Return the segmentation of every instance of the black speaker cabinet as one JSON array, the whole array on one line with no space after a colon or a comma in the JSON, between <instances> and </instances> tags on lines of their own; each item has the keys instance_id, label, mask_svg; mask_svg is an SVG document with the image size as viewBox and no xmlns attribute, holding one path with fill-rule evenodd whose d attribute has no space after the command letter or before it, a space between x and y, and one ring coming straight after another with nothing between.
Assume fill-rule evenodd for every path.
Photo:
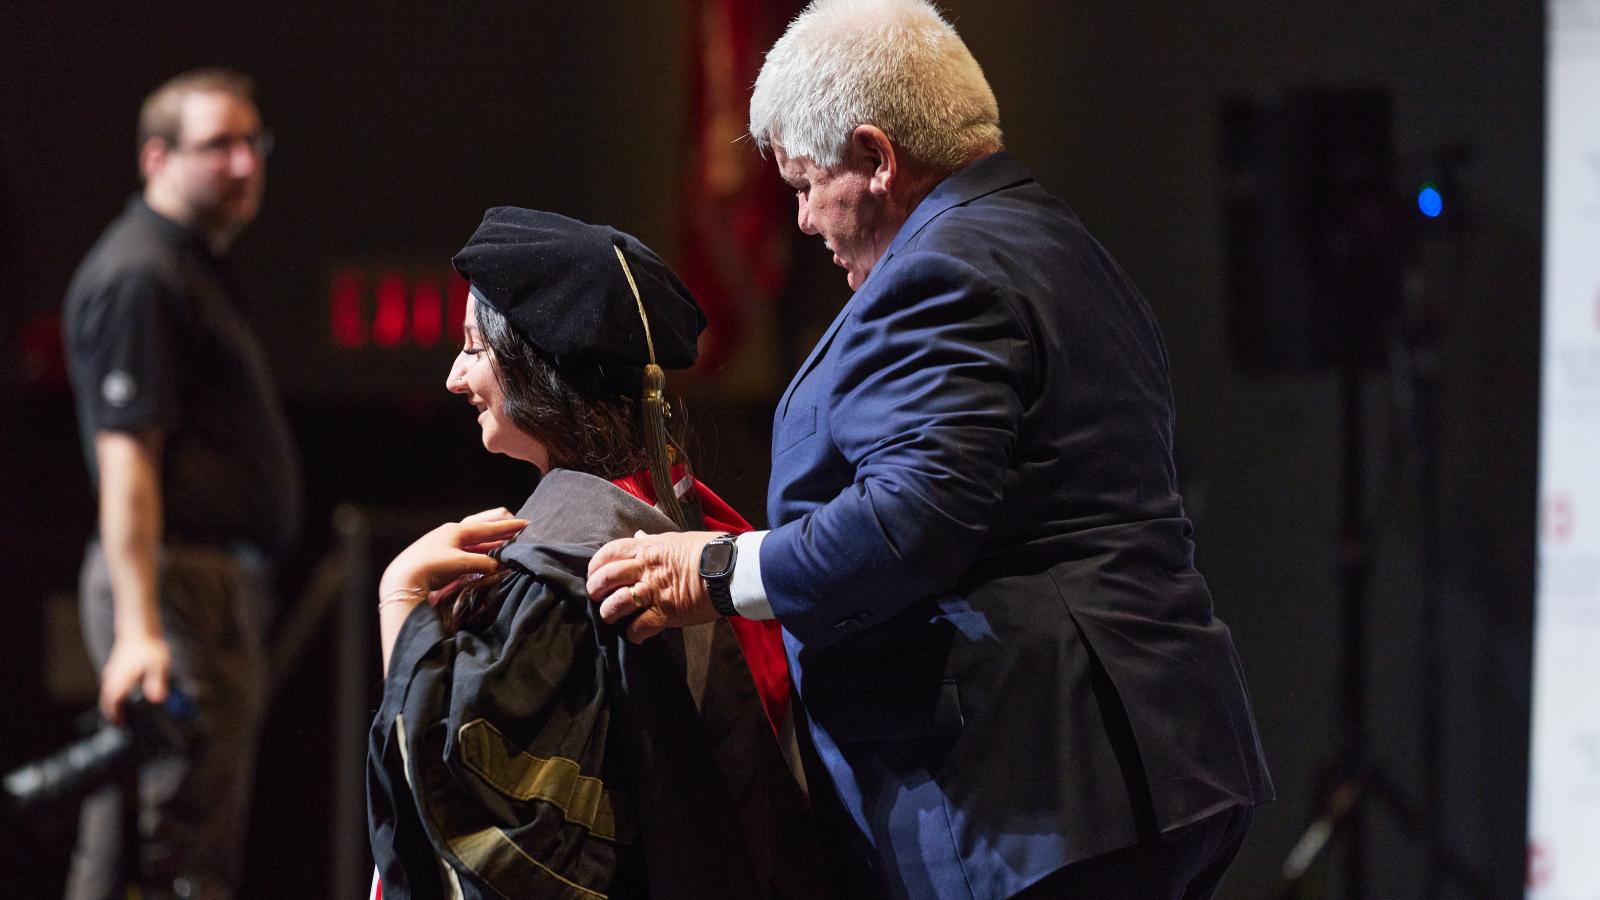
<instances>
[{"instance_id":1,"label":"black speaker cabinet","mask_svg":"<svg viewBox=\"0 0 1600 900\"><path fill-rule=\"evenodd\" d=\"M1223 111L1223 164L1227 186L1225 223L1231 347L1236 362L1246 371L1267 372L1382 364L1388 329L1400 307L1402 255L1388 94L1378 90L1305 90L1228 101Z\"/></svg>"}]
</instances>

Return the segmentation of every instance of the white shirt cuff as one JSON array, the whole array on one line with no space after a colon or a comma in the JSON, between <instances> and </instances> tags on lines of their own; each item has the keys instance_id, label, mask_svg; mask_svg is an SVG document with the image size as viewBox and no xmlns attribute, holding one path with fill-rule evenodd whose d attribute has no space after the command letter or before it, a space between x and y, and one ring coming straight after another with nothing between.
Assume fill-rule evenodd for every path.
<instances>
[{"instance_id":1,"label":"white shirt cuff","mask_svg":"<svg viewBox=\"0 0 1600 900\"><path fill-rule=\"evenodd\" d=\"M752 531L738 535L735 542L737 553L734 572L729 586L733 605L741 617L756 620L770 620L776 618L765 594L761 577L760 546L769 531Z\"/></svg>"}]
</instances>

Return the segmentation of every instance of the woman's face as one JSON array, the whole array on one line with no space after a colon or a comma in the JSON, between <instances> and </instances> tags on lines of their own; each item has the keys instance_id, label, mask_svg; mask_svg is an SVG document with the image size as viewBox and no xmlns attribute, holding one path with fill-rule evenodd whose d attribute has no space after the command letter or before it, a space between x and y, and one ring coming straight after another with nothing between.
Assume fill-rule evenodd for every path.
<instances>
[{"instance_id":1,"label":"woman's face","mask_svg":"<svg viewBox=\"0 0 1600 900\"><path fill-rule=\"evenodd\" d=\"M475 297L468 296L464 325L465 344L454 361L446 382L447 389L453 393L464 394L477 411L484 447L491 452L504 454L533 464L544 474L550 469L548 450L542 443L513 424L505 413L499 367L492 353L482 342L477 320Z\"/></svg>"}]
</instances>

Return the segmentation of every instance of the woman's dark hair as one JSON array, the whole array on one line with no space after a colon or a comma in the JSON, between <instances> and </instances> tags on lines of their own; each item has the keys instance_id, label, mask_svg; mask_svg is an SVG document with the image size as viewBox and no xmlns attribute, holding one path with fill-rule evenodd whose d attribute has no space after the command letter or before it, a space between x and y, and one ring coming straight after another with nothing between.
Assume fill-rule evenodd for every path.
<instances>
[{"instance_id":1,"label":"woman's dark hair","mask_svg":"<svg viewBox=\"0 0 1600 900\"><path fill-rule=\"evenodd\" d=\"M478 332L497 363L504 400L503 409L513 424L546 446L551 466L579 471L612 480L645 468L648 458L638 411L637 387L628 394L608 386L597 363L560 369L509 324L504 316L486 304L477 304Z\"/></svg>"},{"instance_id":2,"label":"woman's dark hair","mask_svg":"<svg viewBox=\"0 0 1600 900\"><path fill-rule=\"evenodd\" d=\"M648 456L639 408L637 375L629 379L635 386L630 393L611 386L598 363L560 368L527 340L497 311L481 302L476 305L477 330L484 346L492 353L499 372L504 412L515 426L538 440L547 450L551 467L579 471L611 481L647 468ZM460 583L436 603L446 628L451 633L481 624L490 590L507 573L504 569L492 575ZM675 448L683 446L681 419L670 439Z\"/></svg>"}]
</instances>

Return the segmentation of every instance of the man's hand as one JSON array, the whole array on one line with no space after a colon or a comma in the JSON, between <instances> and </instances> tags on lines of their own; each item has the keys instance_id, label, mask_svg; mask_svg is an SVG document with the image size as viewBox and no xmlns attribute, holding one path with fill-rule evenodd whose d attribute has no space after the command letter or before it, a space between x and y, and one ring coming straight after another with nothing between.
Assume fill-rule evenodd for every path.
<instances>
[{"instance_id":1,"label":"man's hand","mask_svg":"<svg viewBox=\"0 0 1600 900\"><path fill-rule=\"evenodd\" d=\"M640 531L634 538L615 540L603 546L589 562L587 588L592 599L600 604L601 619L613 625L638 612L626 631L626 638L637 644L670 627L677 628L712 621L718 617L698 570L702 549L721 532L682 532L647 535Z\"/></svg>"},{"instance_id":2,"label":"man's hand","mask_svg":"<svg viewBox=\"0 0 1600 900\"><path fill-rule=\"evenodd\" d=\"M171 651L165 639L159 635L129 635L116 638L107 662L102 671L99 705L102 713L108 721L119 724L123 721L124 706L134 687L140 688L144 700L160 704L167 698L169 673L171 668Z\"/></svg>"}]
</instances>

